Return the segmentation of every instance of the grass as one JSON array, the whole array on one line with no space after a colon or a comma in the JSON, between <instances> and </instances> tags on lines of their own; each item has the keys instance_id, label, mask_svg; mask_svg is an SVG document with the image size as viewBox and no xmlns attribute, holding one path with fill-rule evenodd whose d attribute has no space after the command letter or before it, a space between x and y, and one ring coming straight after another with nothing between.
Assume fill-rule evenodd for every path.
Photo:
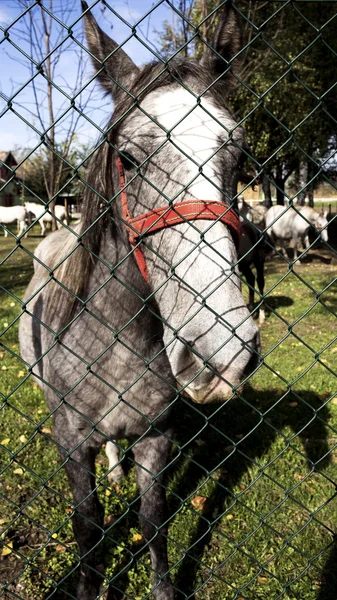
<instances>
[{"instance_id":1,"label":"grass","mask_svg":"<svg viewBox=\"0 0 337 600\"><path fill-rule=\"evenodd\" d=\"M176 414L177 437L172 456L177 458L168 470L165 483L171 516L168 541L173 584L188 598L194 594L196 600L223 599L335 600L337 596L335 530L337 519L336 493L337 429L335 312L337 304L337 290L333 282L337 261L335 254L314 249L306 261L292 270L280 257L267 262L266 286L267 320L261 331L264 362L241 395L221 406L198 407L183 399ZM1 391L4 399L1 409L0 464L2 471L0 487L0 526L4 548L0 557L0 580L4 588L2 597L35 600L52 597L56 599L75 597L78 557L71 526L72 499L53 439L53 426L41 392L28 377L19 356L17 334L20 300L33 271L31 255L39 239L35 237L26 238L13 254L14 240L0 237L0 256L7 259L2 268L1 283L9 291L0 295L0 329L4 330L1 357ZM137 487L131 455L127 459L129 474L120 484L109 487L106 479L107 461L102 451L97 460L98 492L105 511L106 537L97 560L105 566L105 583L130 563L129 571L115 581L130 599L140 600L151 590L149 553L144 549L137 518Z\"/></svg>"}]
</instances>

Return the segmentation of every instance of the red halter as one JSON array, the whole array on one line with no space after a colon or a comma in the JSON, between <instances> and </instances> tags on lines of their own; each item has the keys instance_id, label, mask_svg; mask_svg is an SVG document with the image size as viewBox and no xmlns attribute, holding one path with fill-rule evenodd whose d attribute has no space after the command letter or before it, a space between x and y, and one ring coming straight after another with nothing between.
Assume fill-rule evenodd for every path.
<instances>
[{"instance_id":1,"label":"red halter","mask_svg":"<svg viewBox=\"0 0 337 600\"><path fill-rule=\"evenodd\" d=\"M239 218L235 211L227 205L221 202L202 200L186 200L182 202L175 203L172 207L168 206L156 209L137 217L132 218L128 206L127 193L125 187L125 179L124 168L120 157L117 157L116 162L119 174L120 183L122 215L129 237L130 244L134 248L133 252L139 269L145 280L149 282L148 270L143 252L139 244L140 238L148 235L165 228L189 221L199 220L197 219L220 221L229 227L236 247L238 249L241 232L241 228Z\"/></svg>"}]
</instances>

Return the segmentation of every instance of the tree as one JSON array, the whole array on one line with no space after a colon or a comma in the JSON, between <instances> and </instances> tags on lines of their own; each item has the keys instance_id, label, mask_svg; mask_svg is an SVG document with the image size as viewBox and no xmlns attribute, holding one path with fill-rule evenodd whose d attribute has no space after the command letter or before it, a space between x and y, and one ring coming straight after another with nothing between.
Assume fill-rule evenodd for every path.
<instances>
[{"instance_id":1,"label":"tree","mask_svg":"<svg viewBox=\"0 0 337 600\"><path fill-rule=\"evenodd\" d=\"M65 180L73 176L72 161L78 155L74 147L78 141L81 115L93 98L93 92L83 93L82 89L87 60L86 55L76 40L81 40L82 32L81 24L73 31L68 32L68 25L73 22L78 14L78 0L40 0L32 6L30 0L15 0L16 5L22 13L14 32L26 54L25 58L16 59L25 64L30 71L29 94L30 109L32 127L40 139L36 148L36 155L30 158L26 170L30 177L30 183L38 195L49 203L49 209L53 212L57 195ZM28 104L26 100L24 108L28 110Z\"/></svg>"},{"instance_id":2,"label":"tree","mask_svg":"<svg viewBox=\"0 0 337 600\"><path fill-rule=\"evenodd\" d=\"M252 153L255 172L261 175L267 203L271 203L270 182L276 186L278 203L284 203L285 184L290 176L302 168L302 178L297 177L300 187L306 188L320 171L319 158L329 150L335 152L337 114L336 89L332 84L331 75L334 71L335 55L337 48L335 32L336 9L330 2L310 3L293 3L282 6L279 2L268 2L256 0L237 0L235 4L242 15L243 49L235 92L230 99L230 105L237 118L244 123L248 140ZM195 55L200 57L215 28L219 12L214 11L219 3L215 0L196 0L191 17L190 37L198 31L199 35L195 42ZM209 16L205 22L205 7Z\"/></svg>"},{"instance_id":3,"label":"tree","mask_svg":"<svg viewBox=\"0 0 337 600\"><path fill-rule=\"evenodd\" d=\"M76 146L72 144L70 153L66 144L61 143L56 149L57 153L54 165L56 175L55 179L56 189L59 190L64 189L68 193L80 194L82 185L78 179L73 179L73 167L76 167L81 178L86 178L85 171L85 159L91 149L86 145L77 144ZM24 162L24 167L20 170L20 174L24 189L33 194L46 203L48 199L48 182L50 181L51 159L51 153L43 147L42 147ZM63 160L66 151L67 155L67 160Z\"/></svg>"},{"instance_id":4,"label":"tree","mask_svg":"<svg viewBox=\"0 0 337 600\"><path fill-rule=\"evenodd\" d=\"M166 59L180 51L185 57L195 54L195 42L191 41L191 32L193 29L190 24L193 10L194 0L180 0L175 8L175 1L173 3L171 24L167 19L163 22L161 31L155 30L160 44L160 52L164 59Z\"/></svg>"}]
</instances>

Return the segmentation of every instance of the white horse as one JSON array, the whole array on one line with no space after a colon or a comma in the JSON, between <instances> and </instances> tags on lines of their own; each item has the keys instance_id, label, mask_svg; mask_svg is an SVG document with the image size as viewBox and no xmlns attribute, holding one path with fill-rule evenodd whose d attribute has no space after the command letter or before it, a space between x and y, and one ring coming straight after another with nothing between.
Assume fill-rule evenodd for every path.
<instances>
[{"instance_id":1,"label":"white horse","mask_svg":"<svg viewBox=\"0 0 337 600\"><path fill-rule=\"evenodd\" d=\"M28 202L26 202L25 205L26 210L34 215L35 219L37 219L41 227L41 235L45 237L46 227L46 223L52 223L53 217L50 212L46 212L46 208L43 204ZM61 221L67 225L69 221L66 209L60 205L56 205L54 211L55 215L58 220L56 221L58 230L61 226L60 221Z\"/></svg>"},{"instance_id":2,"label":"white horse","mask_svg":"<svg viewBox=\"0 0 337 600\"><path fill-rule=\"evenodd\" d=\"M305 249L309 249L309 230L312 225L320 232L320 236L326 243L328 240L328 235L327 230L328 222L325 214L319 213L312 208L306 206L295 209L291 207L288 208L280 205L275 205L268 210L266 216L266 226L269 234L280 241L282 255L286 256L284 245L284 240L292 240L294 248L294 260L297 260L298 255L297 250L298 239L301 238Z\"/></svg>"},{"instance_id":3,"label":"white horse","mask_svg":"<svg viewBox=\"0 0 337 600\"><path fill-rule=\"evenodd\" d=\"M238 196L238 208L240 215L240 220L243 222L248 220L261 229L264 229L265 225L265 219L267 211L266 207L259 205L252 207L245 201L243 196Z\"/></svg>"},{"instance_id":4,"label":"white horse","mask_svg":"<svg viewBox=\"0 0 337 600\"><path fill-rule=\"evenodd\" d=\"M25 221L27 215L26 209L20 205L10 206L11 207L0 206L0 223L4 225L8 225L17 222L19 227L19 236L28 228ZM9 232L4 227L4 236L7 237Z\"/></svg>"}]
</instances>

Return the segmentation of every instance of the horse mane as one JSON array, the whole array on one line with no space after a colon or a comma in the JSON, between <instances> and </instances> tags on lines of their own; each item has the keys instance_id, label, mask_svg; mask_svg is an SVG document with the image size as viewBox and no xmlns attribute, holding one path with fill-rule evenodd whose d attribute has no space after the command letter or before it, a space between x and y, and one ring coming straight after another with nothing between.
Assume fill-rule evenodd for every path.
<instances>
[{"instance_id":1,"label":"horse mane","mask_svg":"<svg viewBox=\"0 0 337 600\"><path fill-rule=\"evenodd\" d=\"M141 100L151 92L172 84L192 86L192 79L198 83L198 91L193 90L196 95L209 88L215 103L222 107L228 92L228 82L219 80L215 83L211 73L202 67L200 63L192 59L183 59L177 58L167 63L154 62L143 67L129 89L129 93L123 94L123 98L116 102L115 109L107 127L108 134L101 139L91 159L81 210L82 215L78 237L65 244L62 254L63 259L69 252L69 255L57 269L57 276L48 286L47 313L58 319L58 327L64 328L72 317L77 302L85 300L84 295L92 269L97 260L103 235L111 224L112 211L109 203L116 193L113 182L113 170L114 158L117 154L116 140L122 121L136 103L134 98ZM60 263L60 256L57 252L53 257L53 267Z\"/></svg>"}]
</instances>

